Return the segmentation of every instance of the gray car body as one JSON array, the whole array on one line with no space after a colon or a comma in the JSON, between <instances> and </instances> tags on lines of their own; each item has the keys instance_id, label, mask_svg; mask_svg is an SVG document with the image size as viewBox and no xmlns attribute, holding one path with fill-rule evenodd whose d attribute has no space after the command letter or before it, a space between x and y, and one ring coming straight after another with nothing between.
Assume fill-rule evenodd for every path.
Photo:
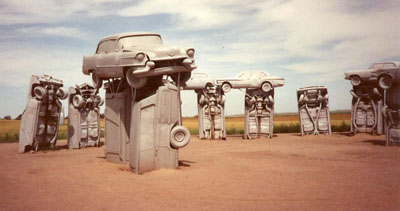
<instances>
[{"instance_id":1,"label":"gray car body","mask_svg":"<svg viewBox=\"0 0 400 211\"><path fill-rule=\"evenodd\" d=\"M135 46L123 48L118 46L118 42L121 38L137 36L157 36L162 37L158 34L149 32L140 32L138 33L124 33L107 36L100 41L97 47L96 53L93 55L83 57L83 65L82 70L84 74L88 75L93 72L100 78L119 78L124 77L128 68L134 68L133 74L137 77L153 76L158 75L181 72L189 72L196 68L193 57L190 57L187 53L187 51L193 48L184 49L172 46L166 45L161 42L160 44L145 43ZM109 51L99 52L100 45L108 41L110 45ZM136 58L136 56L142 52L146 57L141 61ZM176 61L178 60L183 60L182 65L177 65L170 61ZM148 65L150 61L155 62L156 64L154 67ZM157 64L158 63L164 64L157 68Z\"/></svg>"},{"instance_id":2,"label":"gray car body","mask_svg":"<svg viewBox=\"0 0 400 211\"><path fill-rule=\"evenodd\" d=\"M346 81L347 80L351 80L352 77L358 76L361 80L361 82L369 82L376 83L377 79L376 73L378 73L382 71L389 71L393 69L398 69L400 66L400 62L377 62L372 65L367 69L361 70L357 70L349 71L344 73ZM387 67L389 66L394 66L392 67Z\"/></svg>"},{"instance_id":3,"label":"gray car body","mask_svg":"<svg viewBox=\"0 0 400 211\"><path fill-rule=\"evenodd\" d=\"M205 89L207 85L208 86L214 86L215 84L215 79L208 74L207 73L199 72L193 72L191 78L188 80L183 88L187 90Z\"/></svg>"},{"instance_id":4,"label":"gray car body","mask_svg":"<svg viewBox=\"0 0 400 211\"><path fill-rule=\"evenodd\" d=\"M221 85L226 83L230 84L232 88L260 88L263 83L266 82L270 83L273 88L275 87L279 87L284 85L284 79L285 78L272 76L265 72L261 71L245 71L247 72L242 72L237 75L236 77L230 78L217 79L216 82L217 85ZM266 74L265 77L260 77L262 78L256 77L254 77L246 78L240 76L244 74L249 74L252 73L262 73Z\"/></svg>"}]
</instances>

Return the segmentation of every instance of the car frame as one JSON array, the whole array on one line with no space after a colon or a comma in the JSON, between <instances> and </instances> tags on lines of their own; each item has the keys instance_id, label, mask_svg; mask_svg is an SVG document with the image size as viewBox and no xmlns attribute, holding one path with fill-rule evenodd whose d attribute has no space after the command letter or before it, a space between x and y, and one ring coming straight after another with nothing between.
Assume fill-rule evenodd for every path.
<instances>
[{"instance_id":1,"label":"car frame","mask_svg":"<svg viewBox=\"0 0 400 211\"><path fill-rule=\"evenodd\" d=\"M112 78L125 78L131 87L136 88L141 88L147 83L147 77L152 76L168 75L176 82L181 82L183 83L189 79L191 71L196 68L194 57L195 51L192 47L185 49L163 44L160 34L149 32L128 32L126 33L116 34L105 37L99 41L95 54L90 56L83 56L83 61L82 72L86 75L92 75L93 85L97 88L102 87L102 81Z\"/></svg>"},{"instance_id":2,"label":"car frame","mask_svg":"<svg viewBox=\"0 0 400 211\"><path fill-rule=\"evenodd\" d=\"M263 92L268 92L274 88L279 87L284 85L284 78L280 77L272 76L264 71L247 71L239 73L236 77L230 78L217 79L216 82L217 85L220 85L222 90L227 93L228 92L233 88L251 88L255 89L260 88ZM252 75L258 74L262 74L265 76L261 77L257 76L258 77L254 77L242 78L249 74Z\"/></svg>"},{"instance_id":3,"label":"car frame","mask_svg":"<svg viewBox=\"0 0 400 211\"><path fill-rule=\"evenodd\" d=\"M364 70L358 70L348 71L344 73L345 77L346 80L350 80L352 85L356 87L357 86L361 85L361 83L371 83L375 84L378 80L374 73L377 73L383 71L383 72L387 70L395 69L399 68L400 63L398 62L376 62L371 65L368 69Z\"/></svg>"}]
</instances>

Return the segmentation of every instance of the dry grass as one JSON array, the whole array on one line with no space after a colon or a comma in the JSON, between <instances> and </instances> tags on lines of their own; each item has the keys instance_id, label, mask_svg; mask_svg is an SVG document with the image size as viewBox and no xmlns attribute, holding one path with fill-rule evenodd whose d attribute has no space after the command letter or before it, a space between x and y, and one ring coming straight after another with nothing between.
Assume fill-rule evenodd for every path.
<instances>
[{"instance_id":1,"label":"dry grass","mask_svg":"<svg viewBox=\"0 0 400 211\"><path fill-rule=\"evenodd\" d=\"M0 143L18 142L19 130L20 124L20 120L0 120ZM298 115L276 115L274 119L274 125L276 133L294 132L298 132L299 122ZM346 114L331 114L331 123L333 131L341 131L345 130L349 128L350 122L350 113ZM232 134L243 133L244 123L244 117L226 117L226 129L228 134ZM196 117L183 117L183 125L189 129L193 135L198 134L198 121ZM63 139L67 138L67 120L65 120L65 124L60 126L58 136L59 139ZM101 128L105 128L105 123L104 119L100 119L100 124Z\"/></svg>"},{"instance_id":2,"label":"dry grass","mask_svg":"<svg viewBox=\"0 0 400 211\"><path fill-rule=\"evenodd\" d=\"M299 119L298 115L291 114L289 115L276 115L274 118L274 127L277 129L279 134L282 129L282 132L300 132L296 131L296 127L299 127ZM330 115L331 121L331 125L334 132L336 128L337 129L343 132L343 129L349 127L350 123L350 113L341 113L335 114L335 113ZM229 135L229 131L243 131L244 125L244 117L226 117L226 129ZM198 128L198 122L197 117L183 117L183 125L189 129L192 134L197 134Z\"/></svg>"}]
</instances>

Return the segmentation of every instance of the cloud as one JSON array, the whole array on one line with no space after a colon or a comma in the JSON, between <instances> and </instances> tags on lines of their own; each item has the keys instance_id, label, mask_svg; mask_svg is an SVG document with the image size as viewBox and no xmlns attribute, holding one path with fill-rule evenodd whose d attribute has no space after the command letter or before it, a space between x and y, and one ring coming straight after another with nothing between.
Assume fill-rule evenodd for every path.
<instances>
[{"instance_id":1,"label":"cloud","mask_svg":"<svg viewBox=\"0 0 400 211\"><path fill-rule=\"evenodd\" d=\"M140 16L144 16L156 14L167 14L171 15L177 27L182 30L197 30L215 28L221 27L225 28L226 26L240 21L240 13L250 12L246 10L247 7L240 7L245 4L241 1L236 0L227 2L225 1L217 1L207 0L203 1L189 0L179 0L171 1L155 0L153 1L142 1L139 3L135 3L125 8L121 9L118 13L118 15L131 17Z\"/></svg>"},{"instance_id":2,"label":"cloud","mask_svg":"<svg viewBox=\"0 0 400 211\"><path fill-rule=\"evenodd\" d=\"M0 25L26 24L43 23L55 23L59 21L66 20L72 17L79 16L83 14L100 15L112 14L114 7L110 7L110 3L117 3L116 6L120 6L117 4L127 0L84 0L86 1L78 0L35 0L31 1L19 0L4 0L0 5Z\"/></svg>"},{"instance_id":3,"label":"cloud","mask_svg":"<svg viewBox=\"0 0 400 211\"><path fill-rule=\"evenodd\" d=\"M50 36L65 37L67 37L79 39L86 39L88 38L88 34L80 29L75 27L64 27L60 26L58 27L26 27L19 29L19 31L24 33L33 35L38 34Z\"/></svg>"}]
</instances>

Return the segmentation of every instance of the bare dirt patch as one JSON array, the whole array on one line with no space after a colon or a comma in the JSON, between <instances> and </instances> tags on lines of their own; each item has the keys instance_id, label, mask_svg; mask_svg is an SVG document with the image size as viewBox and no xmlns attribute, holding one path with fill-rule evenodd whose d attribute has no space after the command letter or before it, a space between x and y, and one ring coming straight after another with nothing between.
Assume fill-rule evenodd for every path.
<instances>
[{"instance_id":1,"label":"bare dirt patch","mask_svg":"<svg viewBox=\"0 0 400 211\"><path fill-rule=\"evenodd\" d=\"M400 147L384 147L384 136L373 136L366 134L359 134L353 137L345 135L335 134L331 137L322 135L301 137L296 134L279 134L272 139L243 140L239 137L228 137L226 141L201 141L194 137L188 146L180 150L180 165L177 170L163 169L140 175L132 173L127 165L110 163L105 160L104 147L75 150L65 150L66 141L60 141L57 150L30 154L17 154L18 144L0 144L0 206L2 210L120 210L263 210L398 210L400 206Z\"/></svg>"}]
</instances>

